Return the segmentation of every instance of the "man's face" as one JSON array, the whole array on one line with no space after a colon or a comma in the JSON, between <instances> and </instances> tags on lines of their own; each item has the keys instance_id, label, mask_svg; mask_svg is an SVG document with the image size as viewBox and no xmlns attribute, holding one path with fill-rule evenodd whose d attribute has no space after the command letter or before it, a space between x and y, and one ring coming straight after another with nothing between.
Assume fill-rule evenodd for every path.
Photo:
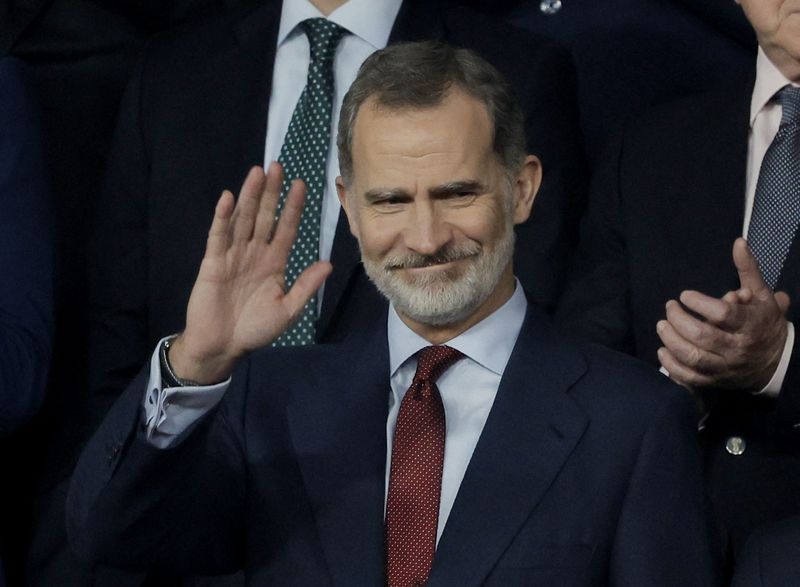
<instances>
[{"instance_id":1,"label":"man's face","mask_svg":"<svg viewBox=\"0 0 800 587\"><path fill-rule=\"evenodd\" d=\"M421 110L388 110L376 105L373 99L367 100L358 111L353 132L353 183L345 189L340 183L340 195L354 235L358 238L366 273L402 316L426 326L457 325L481 313L480 319L498 307L513 290L512 258L514 245L513 223L523 222L528 216L541 174L537 159L529 157L520 176L510 177L492 150L492 127L486 107L460 90L452 90L441 105Z\"/></svg>"},{"instance_id":2,"label":"man's face","mask_svg":"<svg viewBox=\"0 0 800 587\"><path fill-rule=\"evenodd\" d=\"M789 78L795 80L800 77L800 0L736 0L742 7L748 19L756 32L760 45L773 63Z\"/></svg>"}]
</instances>

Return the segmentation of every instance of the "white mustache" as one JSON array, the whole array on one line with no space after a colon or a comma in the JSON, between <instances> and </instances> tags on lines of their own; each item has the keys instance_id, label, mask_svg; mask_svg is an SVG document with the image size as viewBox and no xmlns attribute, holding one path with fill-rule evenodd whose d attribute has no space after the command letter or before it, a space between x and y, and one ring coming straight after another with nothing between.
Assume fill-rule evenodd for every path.
<instances>
[{"instance_id":1,"label":"white mustache","mask_svg":"<svg viewBox=\"0 0 800 587\"><path fill-rule=\"evenodd\" d=\"M428 267L443 264L478 255L481 251L481 247L479 243L470 240L470 242L458 245L451 245L444 247L432 255L422 255L414 253L410 253L405 255L390 257L385 260L384 266L386 270L390 270Z\"/></svg>"}]
</instances>

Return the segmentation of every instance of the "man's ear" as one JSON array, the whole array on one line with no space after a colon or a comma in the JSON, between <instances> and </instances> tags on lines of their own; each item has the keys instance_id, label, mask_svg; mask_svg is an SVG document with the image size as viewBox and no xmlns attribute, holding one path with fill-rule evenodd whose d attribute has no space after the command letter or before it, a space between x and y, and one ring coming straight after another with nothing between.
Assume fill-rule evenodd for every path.
<instances>
[{"instance_id":1,"label":"man's ear","mask_svg":"<svg viewBox=\"0 0 800 587\"><path fill-rule=\"evenodd\" d=\"M343 209L347 217L351 234L358 239L359 237L357 224L354 215L355 211L351 209L349 199L347 196L347 189L341 176L337 176L335 182L338 198Z\"/></svg>"},{"instance_id":2,"label":"man's ear","mask_svg":"<svg viewBox=\"0 0 800 587\"><path fill-rule=\"evenodd\" d=\"M540 161L535 155L527 155L522 167L512 187L513 195L515 199L514 206L513 220L514 224L520 224L526 221L529 217L531 213L535 197L540 187L542 179L542 166Z\"/></svg>"}]
</instances>

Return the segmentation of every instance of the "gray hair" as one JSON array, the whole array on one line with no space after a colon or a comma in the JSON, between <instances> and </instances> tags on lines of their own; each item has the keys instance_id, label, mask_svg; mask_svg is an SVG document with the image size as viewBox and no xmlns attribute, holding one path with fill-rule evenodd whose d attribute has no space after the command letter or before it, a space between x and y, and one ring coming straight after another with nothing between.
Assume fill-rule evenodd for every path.
<instances>
[{"instance_id":1,"label":"gray hair","mask_svg":"<svg viewBox=\"0 0 800 587\"><path fill-rule=\"evenodd\" d=\"M345 184L350 185L353 174L352 141L355 119L362 104L374 95L378 105L391 109L424 109L440 105L454 85L486 106L493 128L493 150L509 174L515 174L522 164L527 153L524 129L524 116L507 81L494 67L470 50L452 47L442 42L426 41L396 44L374 53L366 59L344 99L340 115L337 140L340 169Z\"/></svg>"}]
</instances>

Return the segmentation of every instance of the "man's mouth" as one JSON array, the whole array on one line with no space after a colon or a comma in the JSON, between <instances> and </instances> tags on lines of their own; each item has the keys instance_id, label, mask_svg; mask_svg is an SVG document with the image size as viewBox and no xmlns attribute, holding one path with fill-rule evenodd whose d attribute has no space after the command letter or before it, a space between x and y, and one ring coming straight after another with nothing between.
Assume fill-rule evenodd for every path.
<instances>
[{"instance_id":1,"label":"man's mouth","mask_svg":"<svg viewBox=\"0 0 800 587\"><path fill-rule=\"evenodd\" d=\"M480 245L476 243L470 245L465 245L457 248L453 247L436 253L432 255L423 255L411 254L398 258L389 259L386 263L386 269L390 271L405 269L420 269L451 264L461 260L477 256L481 250Z\"/></svg>"}]
</instances>

